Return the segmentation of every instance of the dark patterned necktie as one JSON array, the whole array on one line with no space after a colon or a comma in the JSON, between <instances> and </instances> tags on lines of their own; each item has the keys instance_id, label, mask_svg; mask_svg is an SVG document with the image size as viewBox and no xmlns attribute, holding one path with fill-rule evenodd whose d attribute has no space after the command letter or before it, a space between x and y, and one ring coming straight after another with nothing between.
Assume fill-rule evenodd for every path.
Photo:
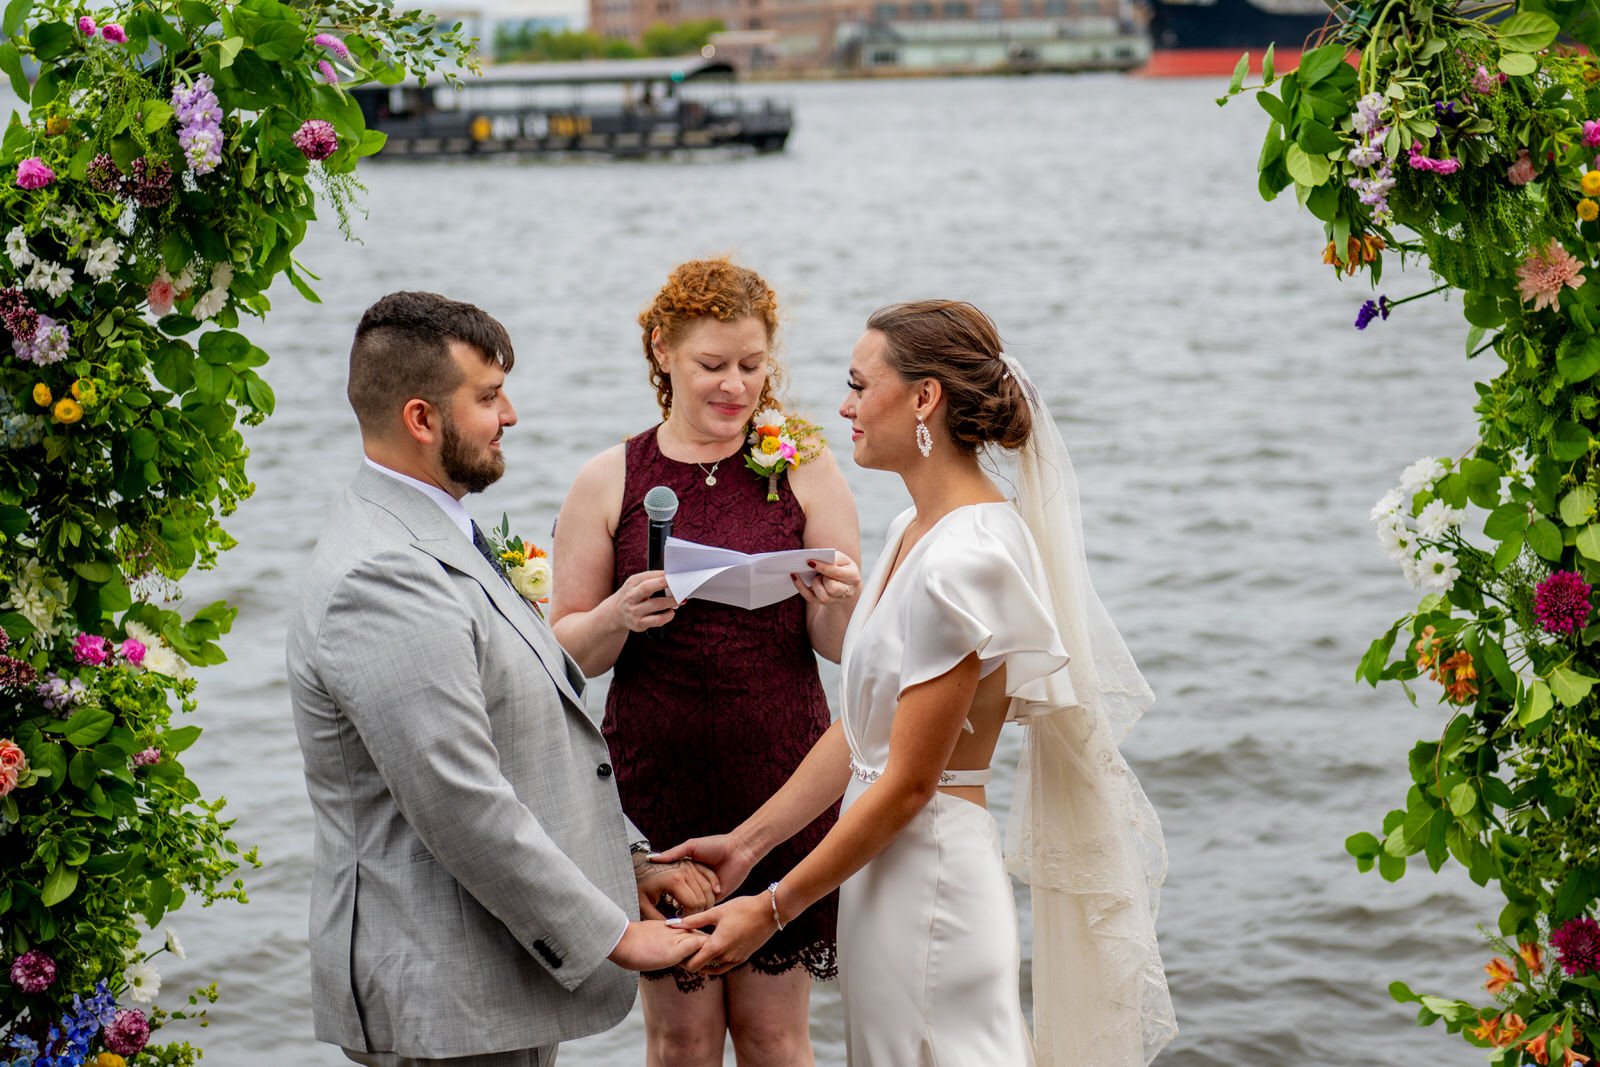
<instances>
[{"instance_id":1,"label":"dark patterned necktie","mask_svg":"<svg viewBox=\"0 0 1600 1067\"><path fill-rule=\"evenodd\" d=\"M491 565L497 573L504 574L501 565L481 529L474 520L471 527L473 544L476 549Z\"/></svg>"}]
</instances>

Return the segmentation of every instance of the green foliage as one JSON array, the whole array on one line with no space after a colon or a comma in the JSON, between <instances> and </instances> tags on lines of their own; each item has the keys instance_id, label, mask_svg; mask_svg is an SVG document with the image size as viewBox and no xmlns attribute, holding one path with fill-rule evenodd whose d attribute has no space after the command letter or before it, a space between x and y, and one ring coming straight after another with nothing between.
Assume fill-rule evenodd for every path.
<instances>
[{"instance_id":1,"label":"green foliage","mask_svg":"<svg viewBox=\"0 0 1600 1067\"><path fill-rule=\"evenodd\" d=\"M698 53L712 35L726 28L721 19L700 19L675 24L659 23L651 26L638 44L623 40L604 37L591 31L540 29L525 25L515 27L501 26L495 31L492 54L497 61L523 61L527 62L570 61L601 58L624 59L652 56L669 57ZM1 54L0 69L4 69Z\"/></svg>"},{"instance_id":2,"label":"green foliage","mask_svg":"<svg viewBox=\"0 0 1600 1067\"><path fill-rule=\"evenodd\" d=\"M1426 597L1367 650L1356 671L1369 684L1398 680L1415 701L1413 683L1437 682L1444 711L1408 755L1412 787L1375 832L1355 833L1345 843L1358 868L1395 881L1417 855L1435 872L1453 860L1479 885L1495 885L1505 896L1489 990L1499 1004L1483 1008L1393 987L1398 1000L1419 1004L1419 1022L1443 1024L1491 1053L1491 1063L1561 1062L1566 1050L1593 1058L1600 1021L1600 981L1588 963L1554 966L1563 927L1600 909L1600 625L1595 622L1591 592L1600 579L1600 178L1600 24L1591 7L1563 0L1485 6L1428 0L1382 0L1342 7L1340 20L1294 71L1247 88L1242 67L1223 101L1250 91L1269 118L1259 165L1259 191L1269 201L1287 189L1324 224L1324 260L1346 277L1365 271L1376 286L1386 255L1413 256L1462 301L1469 356L1493 349L1504 366L1478 387L1479 442L1459 460L1419 460L1374 512L1381 542ZM1389 311L1415 296L1374 304Z\"/></svg>"},{"instance_id":3,"label":"green foliage","mask_svg":"<svg viewBox=\"0 0 1600 1067\"><path fill-rule=\"evenodd\" d=\"M379 147L342 83L428 74L466 59L465 43L424 14L338 0L288 6L276 0L144 0L128 10L87 10L60 0L14 0L5 7L0 67L30 110L11 117L0 144L0 627L6 633L0 666L0 969L30 950L54 961L55 977L38 990L0 982L0 1049L14 1037L35 1039L98 984L143 1002L129 975L141 934L187 901L245 900L239 869L258 861L230 838L223 799L205 799L183 765L201 730L182 721L194 707L191 668L220 662L235 610L222 602L185 614L173 609L182 577L233 545L222 523L251 491L241 429L272 414L275 396L260 372L269 357L239 330L244 317L269 311L268 289L280 275L310 294L293 254L315 216L317 188L345 219L358 159ZM143 1050L133 1063L192 1064L200 1053L181 1041ZM152 1025L196 1015L153 1009Z\"/></svg>"}]
</instances>

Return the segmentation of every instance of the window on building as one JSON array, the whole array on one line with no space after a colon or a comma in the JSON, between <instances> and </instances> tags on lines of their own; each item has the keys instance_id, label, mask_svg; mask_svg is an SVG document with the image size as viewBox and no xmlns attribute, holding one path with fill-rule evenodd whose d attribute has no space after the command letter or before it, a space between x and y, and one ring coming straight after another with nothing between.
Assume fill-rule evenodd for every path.
<instances>
[{"instance_id":1,"label":"window on building","mask_svg":"<svg viewBox=\"0 0 1600 1067\"><path fill-rule=\"evenodd\" d=\"M869 64L875 66L892 66L897 64L898 60L897 52L893 49L874 49L869 55Z\"/></svg>"},{"instance_id":2,"label":"window on building","mask_svg":"<svg viewBox=\"0 0 1600 1067\"><path fill-rule=\"evenodd\" d=\"M960 19L970 17L970 6L963 0L946 0L942 5L942 13L944 17Z\"/></svg>"},{"instance_id":3,"label":"window on building","mask_svg":"<svg viewBox=\"0 0 1600 1067\"><path fill-rule=\"evenodd\" d=\"M978 7L978 16L979 20L995 21L1001 19L1001 4L996 0L982 0Z\"/></svg>"},{"instance_id":4,"label":"window on building","mask_svg":"<svg viewBox=\"0 0 1600 1067\"><path fill-rule=\"evenodd\" d=\"M911 3L909 9L910 15L913 19L924 20L931 18L934 10L932 3L927 0L915 0L915 2Z\"/></svg>"},{"instance_id":5,"label":"window on building","mask_svg":"<svg viewBox=\"0 0 1600 1067\"><path fill-rule=\"evenodd\" d=\"M1044 9L1045 15L1049 17L1061 17L1067 15L1067 7L1066 0L1045 0Z\"/></svg>"}]
</instances>

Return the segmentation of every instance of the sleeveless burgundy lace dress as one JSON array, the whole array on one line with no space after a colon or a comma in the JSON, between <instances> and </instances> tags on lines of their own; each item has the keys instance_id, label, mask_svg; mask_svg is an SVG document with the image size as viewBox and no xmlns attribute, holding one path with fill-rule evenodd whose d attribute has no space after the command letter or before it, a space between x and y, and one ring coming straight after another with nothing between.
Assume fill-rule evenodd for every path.
<instances>
[{"instance_id":1,"label":"sleeveless burgundy lace dress","mask_svg":"<svg viewBox=\"0 0 1600 1067\"><path fill-rule=\"evenodd\" d=\"M785 782L830 723L829 711L805 625L805 603L797 596L755 611L690 599L665 628L629 635L615 666L603 723L625 811L656 848L666 848L692 837L728 832L751 814ZM701 466L671 460L660 453L654 428L627 441L625 490L615 543L614 587L646 567L648 521L641 503L646 491L659 484L673 489L680 502L672 533L681 538L749 553L801 548L805 516L785 477L780 479L777 502L766 501L766 480L746 468L738 452L721 462L711 487ZM803 965L816 980L836 977L835 934L837 899L832 893L776 933L748 962L757 971L775 975ZM763 859L735 895L762 892L816 846L837 818L835 807ZM706 978L676 969L648 976L672 975L685 992L702 987Z\"/></svg>"}]
</instances>

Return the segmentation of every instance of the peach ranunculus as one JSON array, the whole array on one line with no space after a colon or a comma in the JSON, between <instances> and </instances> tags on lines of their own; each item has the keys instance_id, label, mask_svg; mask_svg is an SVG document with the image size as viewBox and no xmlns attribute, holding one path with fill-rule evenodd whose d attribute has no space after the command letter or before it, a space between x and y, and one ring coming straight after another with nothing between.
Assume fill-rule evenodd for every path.
<instances>
[{"instance_id":1,"label":"peach ranunculus","mask_svg":"<svg viewBox=\"0 0 1600 1067\"><path fill-rule=\"evenodd\" d=\"M1492 994L1499 994L1509 985L1516 980L1516 973L1509 963L1500 957L1494 957L1484 968L1489 977L1485 984L1485 989Z\"/></svg>"},{"instance_id":2,"label":"peach ranunculus","mask_svg":"<svg viewBox=\"0 0 1600 1067\"><path fill-rule=\"evenodd\" d=\"M9 739L0 739L0 768L18 774L24 773L27 768L27 760L24 752L15 742Z\"/></svg>"}]
</instances>

